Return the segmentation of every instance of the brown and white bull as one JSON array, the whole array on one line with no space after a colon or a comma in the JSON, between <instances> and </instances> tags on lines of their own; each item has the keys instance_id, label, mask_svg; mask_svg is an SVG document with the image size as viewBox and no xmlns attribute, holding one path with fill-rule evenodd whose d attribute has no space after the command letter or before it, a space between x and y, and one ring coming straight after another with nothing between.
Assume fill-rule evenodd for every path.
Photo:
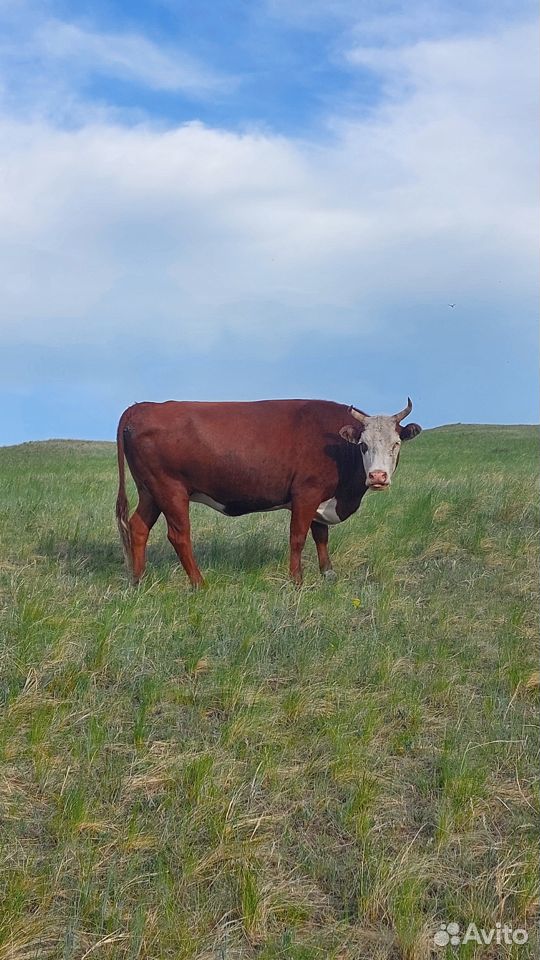
<instances>
[{"instance_id":1,"label":"brown and white bull","mask_svg":"<svg viewBox=\"0 0 540 960\"><path fill-rule=\"evenodd\" d=\"M290 509L290 575L297 584L302 582L301 555L309 529L315 541L321 573L328 578L334 575L328 552L328 527L341 522L356 512L366 491L388 489L399 459L400 445L422 431L416 423L400 423L413 410L410 398L405 409L392 416L370 416L355 408L328 401L308 400L275 400L251 402L192 402L138 403L126 410L120 420L117 434L119 481L116 515L128 568L135 584L144 573L146 546L150 530L162 512L166 518L169 538L193 586L204 583L191 545L189 502L203 503L228 516L280 509ZM130 519L126 497L124 455L137 487L140 502Z\"/></svg>"}]
</instances>

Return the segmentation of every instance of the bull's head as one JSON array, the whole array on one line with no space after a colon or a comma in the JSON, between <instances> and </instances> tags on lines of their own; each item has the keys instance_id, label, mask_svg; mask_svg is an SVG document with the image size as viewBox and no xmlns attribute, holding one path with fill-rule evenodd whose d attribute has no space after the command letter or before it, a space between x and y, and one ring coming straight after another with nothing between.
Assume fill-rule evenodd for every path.
<instances>
[{"instance_id":1,"label":"bull's head","mask_svg":"<svg viewBox=\"0 0 540 960\"><path fill-rule=\"evenodd\" d=\"M371 416L351 406L348 410L358 424L344 426L339 430L341 437L351 443L359 445L362 454L366 478L366 484L369 489L380 490L388 487L398 462L401 442L414 438L421 432L421 427L416 422L402 426L400 422L411 413L412 401L408 397L408 404L402 411L392 416L377 415Z\"/></svg>"}]
</instances>

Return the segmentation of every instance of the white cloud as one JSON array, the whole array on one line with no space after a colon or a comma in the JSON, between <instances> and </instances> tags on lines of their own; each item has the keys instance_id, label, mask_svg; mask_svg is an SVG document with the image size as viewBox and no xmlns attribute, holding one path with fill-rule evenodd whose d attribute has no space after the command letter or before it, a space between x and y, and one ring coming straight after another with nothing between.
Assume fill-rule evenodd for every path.
<instances>
[{"instance_id":1,"label":"white cloud","mask_svg":"<svg viewBox=\"0 0 540 960\"><path fill-rule=\"evenodd\" d=\"M396 305L418 301L488 303L498 280L523 304L534 286L533 94L529 27L519 27L484 38L426 42L392 52L356 47L349 55L351 64L366 65L384 75L389 97L367 120L333 119L333 140L323 145L256 133L237 134L193 123L165 131L146 126L89 123L74 130L58 130L52 124L5 120L1 129L0 274L3 290L1 320L4 342L92 344L102 339L159 337L164 343L202 345L231 330L254 340L286 340L291 329L330 338L349 328L383 335L385 318Z\"/></svg>"},{"instance_id":2,"label":"white cloud","mask_svg":"<svg viewBox=\"0 0 540 960\"><path fill-rule=\"evenodd\" d=\"M156 43L140 33L100 31L82 23L71 23L47 17L44 9L29 0L3 7L0 0L0 112L7 116L49 120L54 126L79 126L107 118L121 118L122 122L135 122L147 115L136 104L141 90L154 92L156 99L164 94L176 94L193 102L228 100L240 87L240 77L215 70L192 55L177 42ZM115 106L109 95L115 89L114 80L130 85L130 107ZM101 80L101 93L92 98L88 91L97 77Z\"/></svg>"},{"instance_id":3,"label":"white cloud","mask_svg":"<svg viewBox=\"0 0 540 960\"><path fill-rule=\"evenodd\" d=\"M137 34L119 34L93 31L71 23L49 20L38 29L33 40L34 47L39 57L67 62L80 73L102 74L138 83L161 91L182 91L197 95L205 95L231 89L232 79L223 77L201 64L181 50L175 49L168 50Z\"/></svg>"},{"instance_id":4,"label":"white cloud","mask_svg":"<svg viewBox=\"0 0 540 960\"><path fill-rule=\"evenodd\" d=\"M508 23L518 16L524 19L536 17L537 5L531 0L520 0L518 11L514 0L471 0L466 4L458 4L453 0L364 0L360 3L356 0L295 0L295 4L287 0L262 0L267 15L301 29L324 30L332 23L354 30L358 37L378 42L385 46L398 46L421 37L436 38L447 35L457 36L485 30L487 25Z\"/></svg>"}]
</instances>

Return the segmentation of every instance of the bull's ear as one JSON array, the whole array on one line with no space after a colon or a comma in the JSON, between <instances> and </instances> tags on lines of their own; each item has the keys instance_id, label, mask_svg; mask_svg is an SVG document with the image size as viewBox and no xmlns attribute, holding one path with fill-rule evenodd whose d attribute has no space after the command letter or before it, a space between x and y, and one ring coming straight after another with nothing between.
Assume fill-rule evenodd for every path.
<instances>
[{"instance_id":1,"label":"bull's ear","mask_svg":"<svg viewBox=\"0 0 540 960\"><path fill-rule=\"evenodd\" d=\"M415 423L409 423L404 426L399 425L399 431L400 437L402 441L406 441L412 439L418 435L422 430L421 426Z\"/></svg>"},{"instance_id":2,"label":"bull's ear","mask_svg":"<svg viewBox=\"0 0 540 960\"><path fill-rule=\"evenodd\" d=\"M363 430L362 426L348 425L344 425L339 431L340 436L345 440L351 443L357 444L359 441Z\"/></svg>"}]
</instances>

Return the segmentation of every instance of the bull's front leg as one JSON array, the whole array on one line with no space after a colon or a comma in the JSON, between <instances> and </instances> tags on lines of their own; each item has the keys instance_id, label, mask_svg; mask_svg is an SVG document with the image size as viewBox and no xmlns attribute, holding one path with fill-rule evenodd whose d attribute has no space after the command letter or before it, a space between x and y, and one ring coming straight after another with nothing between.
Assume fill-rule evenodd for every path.
<instances>
[{"instance_id":1,"label":"bull's front leg","mask_svg":"<svg viewBox=\"0 0 540 960\"><path fill-rule=\"evenodd\" d=\"M298 585L302 585L302 572L301 555L312 522L321 498L318 493L315 497L312 491L307 495L298 495L293 499L291 509L290 538L290 564L289 568L291 579Z\"/></svg>"},{"instance_id":2,"label":"bull's front leg","mask_svg":"<svg viewBox=\"0 0 540 960\"><path fill-rule=\"evenodd\" d=\"M317 551L320 572L325 579L332 580L336 578L329 555L328 548L329 531L328 525L314 520L311 524L311 530Z\"/></svg>"}]
</instances>

